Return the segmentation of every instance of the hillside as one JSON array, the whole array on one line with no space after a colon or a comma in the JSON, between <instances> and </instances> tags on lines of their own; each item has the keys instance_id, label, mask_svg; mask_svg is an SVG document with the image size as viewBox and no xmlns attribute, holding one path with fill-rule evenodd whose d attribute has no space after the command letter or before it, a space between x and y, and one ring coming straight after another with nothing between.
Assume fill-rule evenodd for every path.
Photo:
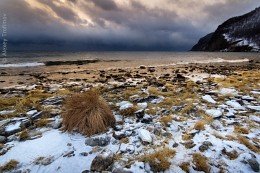
<instances>
[{"instance_id":1,"label":"hillside","mask_svg":"<svg viewBox=\"0 0 260 173\"><path fill-rule=\"evenodd\" d=\"M194 45L191 51L226 51L237 52L256 51L256 52L260 51L260 7L248 13L241 16L231 18L224 22L223 24L219 25L215 32L208 35L200 39L198 43Z\"/></svg>"}]
</instances>

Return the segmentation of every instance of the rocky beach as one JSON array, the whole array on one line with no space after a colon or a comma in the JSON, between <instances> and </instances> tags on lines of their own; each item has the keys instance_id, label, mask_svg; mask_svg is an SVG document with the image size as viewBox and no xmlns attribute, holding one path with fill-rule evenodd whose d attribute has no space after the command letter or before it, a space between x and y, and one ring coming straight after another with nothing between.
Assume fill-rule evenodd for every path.
<instances>
[{"instance_id":1,"label":"rocky beach","mask_svg":"<svg viewBox=\"0 0 260 173\"><path fill-rule=\"evenodd\" d=\"M260 119L260 65L259 54L255 53L255 58L225 59L218 58L207 60L203 59L189 62L177 62L169 61L162 62L146 60L134 61L129 60L89 61L64 62L57 62L35 67L16 67L1 68L0 99L0 172L14 172L18 173L41 172L112 172L116 173L167 172L204 172L208 173L227 172L259 172L260 154L260 133L259 129ZM61 114L65 100L72 95L85 92L92 88L98 90L100 94L108 103L115 117L115 125L106 132L94 135L86 136L76 133L64 132Z\"/></svg>"}]
</instances>

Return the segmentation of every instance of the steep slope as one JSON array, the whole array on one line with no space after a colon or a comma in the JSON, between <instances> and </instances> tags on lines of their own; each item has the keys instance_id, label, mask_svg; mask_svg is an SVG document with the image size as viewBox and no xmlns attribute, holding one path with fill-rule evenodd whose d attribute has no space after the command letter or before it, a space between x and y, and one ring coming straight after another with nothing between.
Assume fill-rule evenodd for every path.
<instances>
[{"instance_id":1,"label":"steep slope","mask_svg":"<svg viewBox=\"0 0 260 173\"><path fill-rule=\"evenodd\" d=\"M260 7L244 15L236 17L229 19L222 24L218 26L217 30L212 34L212 33L200 39L198 43L194 45L191 51L260 51Z\"/></svg>"}]
</instances>

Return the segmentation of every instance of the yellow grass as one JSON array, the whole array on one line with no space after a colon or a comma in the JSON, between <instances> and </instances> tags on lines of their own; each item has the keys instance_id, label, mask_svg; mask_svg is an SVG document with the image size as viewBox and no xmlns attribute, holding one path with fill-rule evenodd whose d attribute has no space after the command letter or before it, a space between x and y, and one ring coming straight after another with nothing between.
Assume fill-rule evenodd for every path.
<instances>
[{"instance_id":1,"label":"yellow grass","mask_svg":"<svg viewBox=\"0 0 260 173\"><path fill-rule=\"evenodd\" d=\"M113 126L115 122L114 116L111 110L107 104L104 99L99 96L98 92L91 89L90 91L83 93L76 94L66 99L65 104L64 104L61 116L63 117L63 125L64 125L63 129L70 132L77 132L81 133L85 135L91 135L99 133L106 131L109 126Z\"/></svg>"},{"instance_id":2,"label":"yellow grass","mask_svg":"<svg viewBox=\"0 0 260 173\"><path fill-rule=\"evenodd\" d=\"M207 158L199 153L195 153L191 156L193 156L193 162L195 166L195 170L200 171L204 171L205 173L209 173L210 171L210 167L207 162Z\"/></svg>"},{"instance_id":3,"label":"yellow grass","mask_svg":"<svg viewBox=\"0 0 260 173\"><path fill-rule=\"evenodd\" d=\"M10 171L14 169L18 166L19 162L15 160L11 159L13 160L11 160L3 165L3 166L0 167L0 172Z\"/></svg>"},{"instance_id":4,"label":"yellow grass","mask_svg":"<svg viewBox=\"0 0 260 173\"><path fill-rule=\"evenodd\" d=\"M139 158L138 160L142 162L148 162L150 165L153 172L157 172L164 171L168 170L171 164L172 163L168 160L176 155L176 151L168 148L164 148L149 154L145 155Z\"/></svg>"}]
</instances>

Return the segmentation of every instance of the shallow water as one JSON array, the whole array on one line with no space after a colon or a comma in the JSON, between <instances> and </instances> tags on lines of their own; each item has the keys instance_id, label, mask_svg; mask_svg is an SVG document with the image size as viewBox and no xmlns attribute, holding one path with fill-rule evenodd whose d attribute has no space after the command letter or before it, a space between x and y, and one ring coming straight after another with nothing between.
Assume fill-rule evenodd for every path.
<instances>
[{"instance_id":1,"label":"shallow water","mask_svg":"<svg viewBox=\"0 0 260 173\"><path fill-rule=\"evenodd\" d=\"M150 60L167 61L169 60L177 63L193 61L200 61L216 59L220 58L221 59L229 59L233 60L246 58L249 59L260 59L260 53L247 53L213 52L9 52L6 58L0 57L0 66L3 67L8 67L8 65L1 65L2 64L16 64L20 67L29 63L30 66L35 66L42 65L42 62L51 61L64 60L62 61L77 60L89 59L112 60Z\"/></svg>"}]
</instances>

